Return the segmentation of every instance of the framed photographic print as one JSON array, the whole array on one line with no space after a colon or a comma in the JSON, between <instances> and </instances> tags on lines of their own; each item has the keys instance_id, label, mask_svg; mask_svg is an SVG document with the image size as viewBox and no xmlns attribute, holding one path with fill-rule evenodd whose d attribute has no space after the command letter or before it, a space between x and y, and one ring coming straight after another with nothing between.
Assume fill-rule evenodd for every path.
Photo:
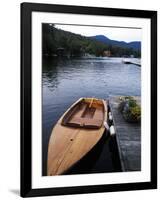
<instances>
[{"instance_id":1,"label":"framed photographic print","mask_svg":"<svg viewBox=\"0 0 161 200\"><path fill-rule=\"evenodd\" d=\"M29 3L21 3L21 10L21 196L25 197L36 196L103 192L132 190L151 189L157 188L157 11L151 11L103 8L57 5Z\"/></svg>"}]
</instances>

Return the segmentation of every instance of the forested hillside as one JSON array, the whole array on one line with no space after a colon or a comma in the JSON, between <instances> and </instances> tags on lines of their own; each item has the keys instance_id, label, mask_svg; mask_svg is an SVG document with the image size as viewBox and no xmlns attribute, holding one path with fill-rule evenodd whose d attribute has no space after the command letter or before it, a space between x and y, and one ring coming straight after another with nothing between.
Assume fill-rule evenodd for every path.
<instances>
[{"instance_id":1,"label":"forested hillside","mask_svg":"<svg viewBox=\"0 0 161 200\"><path fill-rule=\"evenodd\" d=\"M42 24L42 44L43 48L42 51L43 55L48 55L48 56L52 55L57 56L66 56L70 57L75 56L84 56L87 54L89 54L97 56L104 56L104 52L106 51L110 51L110 55L115 57L117 56L118 57L134 55L134 57L140 57L140 50L138 50L131 48L124 48L122 47L109 45L105 43L98 41L95 39L76 34L59 29L55 28L54 24Z\"/></svg>"}]
</instances>

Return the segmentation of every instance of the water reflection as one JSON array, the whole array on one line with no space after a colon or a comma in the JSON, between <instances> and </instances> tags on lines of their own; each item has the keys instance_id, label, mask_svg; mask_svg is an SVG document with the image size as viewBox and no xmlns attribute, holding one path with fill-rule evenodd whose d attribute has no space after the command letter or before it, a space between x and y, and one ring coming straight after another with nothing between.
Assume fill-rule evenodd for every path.
<instances>
[{"instance_id":1,"label":"water reflection","mask_svg":"<svg viewBox=\"0 0 161 200\"><path fill-rule=\"evenodd\" d=\"M59 63L58 59L54 59L51 57L46 58L48 59L44 58L43 59L43 71L42 76L43 88L44 90L46 86L47 87L52 91L55 89L53 88L57 88L58 83L57 74L58 61Z\"/></svg>"}]
</instances>

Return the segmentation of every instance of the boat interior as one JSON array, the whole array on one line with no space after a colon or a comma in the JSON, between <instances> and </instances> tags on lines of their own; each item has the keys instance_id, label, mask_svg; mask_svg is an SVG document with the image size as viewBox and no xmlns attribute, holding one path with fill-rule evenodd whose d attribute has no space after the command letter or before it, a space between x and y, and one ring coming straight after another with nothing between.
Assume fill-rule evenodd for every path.
<instances>
[{"instance_id":1,"label":"boat interior","mask_svg":"<svg viewBox=\"0 0 161 200\"><path fill-rule=\"evenodd\" d=\"M92 99L83 99L80 101L69 110L65 115L62 120L62 125L74 127L91 128L99 128L101 127L104 120L104 105L102 100L99 100L91 98Z\"/></svg>"}]
</instances>

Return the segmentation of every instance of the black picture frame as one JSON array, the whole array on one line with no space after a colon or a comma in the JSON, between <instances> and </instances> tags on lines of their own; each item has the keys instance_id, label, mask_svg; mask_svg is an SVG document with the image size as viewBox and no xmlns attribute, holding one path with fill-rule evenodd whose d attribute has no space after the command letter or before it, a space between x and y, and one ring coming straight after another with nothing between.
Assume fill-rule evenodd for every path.
<instances>
[{"instance_id":1,"label":"black picture frame","mask_svg":"<svg viewBox=\"0 0 161 200\"><path fill-rule=\"evenodd\" d=\"M55 5L48 4L26 3L22 3L21 6L21 142L21 196L24 197L54 195L76 194L81 193L97 193L102 192L123 191L134 190L153 189L157 189L157 12L155 11L135 10L123 9L107 8L89 7L77 6ZM54 188L42 188L32 189L32 180L31 173L32 175L31 162L32 162L31 157L32 150L31 146L32 140L32 134L31 129L32 125L31 121L32 115L32 100L31 102L32 94L32 83L31 76L32 68L31 63L32 59L31 44L32 40L31 33L32 13L33 11L42 12L71 13L78 14L113 16L144 18L150 19L151 23L151 181L149 182L130 183L114 184L103 185L85 186L64 187Z\"/></svg>"}]
</instances>

